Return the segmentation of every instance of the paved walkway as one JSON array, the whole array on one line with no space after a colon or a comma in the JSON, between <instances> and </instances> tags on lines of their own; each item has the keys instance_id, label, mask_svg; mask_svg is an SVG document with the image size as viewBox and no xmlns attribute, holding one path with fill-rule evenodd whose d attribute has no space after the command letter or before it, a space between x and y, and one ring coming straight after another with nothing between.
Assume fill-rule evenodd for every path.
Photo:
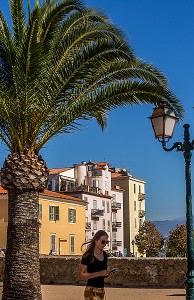
<instances>
[{"instance_id":1,"label":"paved walkway","mask_svg":"<svg viewBox=\"0 0 194 300\"><path fill-rule=\"evenodd\" d=\"M106 288L106 296L107 300L116 300L120 299L125 300L185 300L186 296L184 289L145 289L123 288ZM42 290L43 300L83 300L84 286L57 285L42 285ZM2 287L0 287L0 298L2 293Z\"/></svg>"}]
</instances>

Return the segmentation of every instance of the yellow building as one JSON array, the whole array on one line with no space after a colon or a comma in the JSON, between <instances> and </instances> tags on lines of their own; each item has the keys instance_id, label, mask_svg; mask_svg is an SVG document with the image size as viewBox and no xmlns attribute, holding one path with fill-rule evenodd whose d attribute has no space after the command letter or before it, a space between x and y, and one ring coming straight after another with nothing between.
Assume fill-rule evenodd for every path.
<instances>
[{"instance_id":1,"label":"yellow building","mask_svg":"<svg viewBox=\"0 0 194 300\"><path fill-rule=\"evenodd\" d=\"M40 245L40 254L49 254L52 249L52 254L69 255L82 255L81 246L85 241L85 211L87 203L86 201L73 197L55 192L44 190L44 192L39 194L39 212L40 228L39 233L40 237L39 241ZM6 240L8 205L8 198L7 191L0 186L0 248L6 248Z\"/></svg>"}]
</instances>

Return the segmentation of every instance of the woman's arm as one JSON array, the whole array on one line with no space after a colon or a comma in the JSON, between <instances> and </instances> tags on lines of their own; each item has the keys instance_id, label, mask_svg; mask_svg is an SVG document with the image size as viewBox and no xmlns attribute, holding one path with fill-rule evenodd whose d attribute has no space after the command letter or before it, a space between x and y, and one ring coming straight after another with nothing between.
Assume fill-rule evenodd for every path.
<instances>
[{"instance_id":1,"label":"woman's arm","mask_svg":"<svg viewBox=\"0 0 194 300\"><path fill-rule=\"evenodd\" d=\"M84 265L81 264L79 268L79 276L81 280L85 280L98 277L101 276L107 277L106 276L108 275L108 271L107 270L103 270L98 272L90 273L87 272L87 267L88 266Z\"/></svg>"}]
</instances>

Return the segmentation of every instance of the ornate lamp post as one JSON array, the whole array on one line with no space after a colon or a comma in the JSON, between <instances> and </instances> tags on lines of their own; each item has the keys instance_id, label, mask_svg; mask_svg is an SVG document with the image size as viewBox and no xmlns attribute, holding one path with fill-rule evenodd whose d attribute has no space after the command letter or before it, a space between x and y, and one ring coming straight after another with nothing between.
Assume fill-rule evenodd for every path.
<instances>
[{"instance_id":1,"label":"ornate lamp post","mask_svg":"<svg viewBox=\"0 0 194 300\"><path fill-rule=\"evenodd\" d=\"M176 123L178 119L173 111L166 103L162 103L159 107L154 108L153 114L150 118L155 135L155 136L162 144L163 149L166 151L171 151L175 149L183 152L185 163L185 169L186 191L186 215L187 237L187 270L185 283L186 291L186 300L194 300L194 260L193 237L193 229L192 206L191 183L191 160L192 152L191 152L194 148L194 140L190 141L190 136L189 129L190 125L186 124L184 126L184 142L175 142L171 148L167 148L166 144L173 135L174 130Z\"/></svg>"}]
</instances>

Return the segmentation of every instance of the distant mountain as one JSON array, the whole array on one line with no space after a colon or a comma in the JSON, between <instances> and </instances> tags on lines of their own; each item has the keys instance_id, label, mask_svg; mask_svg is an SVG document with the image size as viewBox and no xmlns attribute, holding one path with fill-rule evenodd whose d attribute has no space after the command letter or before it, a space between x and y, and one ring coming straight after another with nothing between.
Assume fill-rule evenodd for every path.
<instances>
[{"instance_id":1,"label":"distant mountain","mask_svg":"<svg viewBox=\"0 0 194 300\"><path fill-rule=\"evenodd\" d=\"M172 220L156 221L153 221L153 222L156 226L161 235L165 238L166 238L170 235L169 234L170 231L175 229L177 225L184 224L186 223L186 220L187 219L179 217L181 218L177 218Z\"/></svg>"}]
</instances>

